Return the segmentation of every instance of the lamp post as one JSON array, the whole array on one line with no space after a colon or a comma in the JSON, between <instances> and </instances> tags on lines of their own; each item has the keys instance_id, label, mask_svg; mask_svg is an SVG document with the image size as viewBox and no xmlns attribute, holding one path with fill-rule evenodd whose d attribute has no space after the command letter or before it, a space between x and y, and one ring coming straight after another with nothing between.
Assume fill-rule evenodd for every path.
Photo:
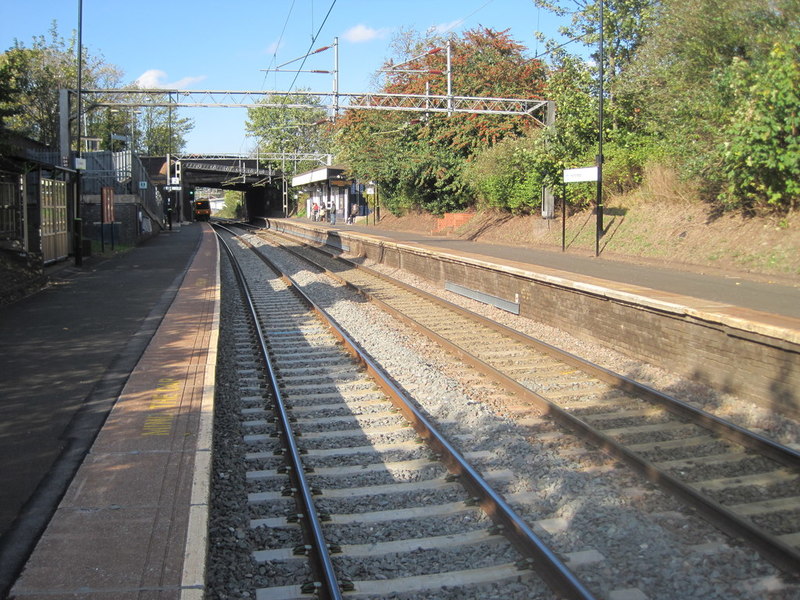
<instances>
[{"instance_id":1,"label":"lamp post","mask_svg":"<svg viewBox=\"0 0 800 600\"><path fill-rule=\"evenodd\" d=\"M138 126L138 116L142 112L132 107L131 110L131 154L133 155L135 152L135 136L136 130Z\"/></svg>"},{"instance_id":2,"label":"lamp post","mask_svg":"<svg viewBox=\"0 0 800 600\"><path fill-rule=\"evenodd\" d=\"M602 175L603 163L603 130L604 88L604 36L603 27L604 5L603 0L599 0L599 7L600 11L599 20L599 93L598 116L598 153L596 158L597 170L596 207L596 242L595 255L599 257L600 239L602 237L604 228L603 223Z\"/></svg>"},{"instance_id":3,"label":"lamp post","mask_svg":"<svg viewBox=\"0 0 800 600\"><path fill-rule=\"evenodd\" d=\"M82 0L78 0L78 34L77 57L77 157L75 166L76 168L76 184L75 189L76 193L74 213L73 232L73 243L75 262L75 266L82 266L82 236L81 213L81 189L82 147L82 136L81 132L82 126Z\"/></svg>"}]
</instances>

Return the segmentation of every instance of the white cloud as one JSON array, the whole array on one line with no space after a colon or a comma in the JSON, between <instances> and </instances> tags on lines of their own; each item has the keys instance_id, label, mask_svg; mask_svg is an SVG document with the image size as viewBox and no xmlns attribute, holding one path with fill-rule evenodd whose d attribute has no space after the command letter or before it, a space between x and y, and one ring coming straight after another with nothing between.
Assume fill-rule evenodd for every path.
<instances>
[{"instance_id":1,"label":"white cloud","mask_svg":"<svg viewBox=\"0 0 800 600\"><path fill-rule=\"evenodd\" d=\"M185 89L196 83L204 80L207 76L185 77L173 82L167 82L167 73L161 70L156 69L152 69L145 72L137 78L135 82L138 87L148 89Z\"/></svg>"},{"instance_id":2,"label":"white cloud","mask_svg":"<svg viewBox=\"0 0 800 600\"><path fill-rule=\"evenodd\" d=\"M358 24L345 32L343 36L347 41L354 43L358 43L370 41L377 38L385 38L389 31L388 29L373 29L362 24Z\"/></svg>"}]
</instances>

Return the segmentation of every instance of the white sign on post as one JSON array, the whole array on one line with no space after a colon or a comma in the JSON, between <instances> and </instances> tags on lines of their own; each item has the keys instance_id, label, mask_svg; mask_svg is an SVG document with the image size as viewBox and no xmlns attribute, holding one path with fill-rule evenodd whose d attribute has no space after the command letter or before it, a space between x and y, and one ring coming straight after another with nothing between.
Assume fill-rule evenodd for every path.
<instances>
[{"instance_id":1,"label":"white sign on post","mask_svg":"<svg viewBox=\"0 0 800 600\"><path fill-rule=\"evenodd\" d=\"M597 181L598 179L598 168L595 166L591 167L570 169L563 170L563 179L564 183L588 182Z\"/></svg>"}]
</instances>

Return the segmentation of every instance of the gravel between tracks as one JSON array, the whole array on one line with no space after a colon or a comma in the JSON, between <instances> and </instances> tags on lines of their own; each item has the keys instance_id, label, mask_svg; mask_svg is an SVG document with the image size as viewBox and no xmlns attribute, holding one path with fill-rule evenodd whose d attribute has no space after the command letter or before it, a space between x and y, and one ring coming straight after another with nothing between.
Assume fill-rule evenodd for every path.
<instances>
[{"instance_id":1,"label":"gravel between tracks","mask_svg":"<svg viewBox=\"0 0 800 600\"><path fill-rule=\"evenodd\" d=\"M543 519L541 536L563 553L595 548L607 560L576 572L599 597L608 597L611 591L638 587L649 599L700 598L800 598L800 588L793 586L771 592L766 588L781 579L776 570L751 550L726 537L639 478L596 453L570 458L561 451L575 442L568 437L541 442L485 401L492 388L486 381L476 386L460 380L459 368L437 346L416 337L378 309L326 277L312 272L301 262L278 250L268 249L269 258L286 267L298 283L365 348L444 430L464 450L489 449L495 459L482 467L509 468L517 475L504 492L528 492L533 499L515 507L530 523ZM209 598L250 598L258 579L269 576L263 566L255 565L248 556L258 538L247 531L245 474L236 441L215 443L214 510L212 515ZM734 402L718 398L700 386L575 339L553 329L441 291L402 273L390 274L551 343L687 400L717 403L725 416L736 416L751 424L755 422L778 439L798 439L796 424L768 417L756 410L742 411ZM232 370L233 351L226 351L225 321L232 309L223 292L223 327L220 354L216 439L239 439L242 433L237 418L227 414L237 402L238 391L227 387L225 372ZM226 267L225 286L231 281Z\"/></svg>"},{"instance_id":2,"label":"gravel between tracks","mask_svg":"<svg viewBox=\"0 0 800 600\"><path fill-rule=\"evenodd\" d=\"M633 359L604 346L579 339L563 331L533 320L517 316L493 307L450 292L405 272L356 257L346 257L365 266L484 316L623 375L724 418L779 442L800 449L800 422L782 416L732 394L726 394L644 362Z\"/></svg>"}]
</instances>

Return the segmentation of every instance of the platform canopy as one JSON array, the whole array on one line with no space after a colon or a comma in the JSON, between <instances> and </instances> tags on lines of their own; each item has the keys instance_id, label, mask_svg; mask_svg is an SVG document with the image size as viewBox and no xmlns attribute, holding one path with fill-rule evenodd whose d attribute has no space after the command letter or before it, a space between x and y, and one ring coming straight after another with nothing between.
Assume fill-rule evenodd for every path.
<instances>
[{"instance_id":1,"label":"platform canopy","mask_svg":"<svg viewBox=\"0 0 800 600\"><path fill-rule=\"evenodd\" d=\"M329 166L320 168L300 174L296 176L292 177L291 183L293 187L300 187L316 183L327 182L331 180L343 179L342 176L346 169L339 167Z\"/></svg>"}]
</instances>

